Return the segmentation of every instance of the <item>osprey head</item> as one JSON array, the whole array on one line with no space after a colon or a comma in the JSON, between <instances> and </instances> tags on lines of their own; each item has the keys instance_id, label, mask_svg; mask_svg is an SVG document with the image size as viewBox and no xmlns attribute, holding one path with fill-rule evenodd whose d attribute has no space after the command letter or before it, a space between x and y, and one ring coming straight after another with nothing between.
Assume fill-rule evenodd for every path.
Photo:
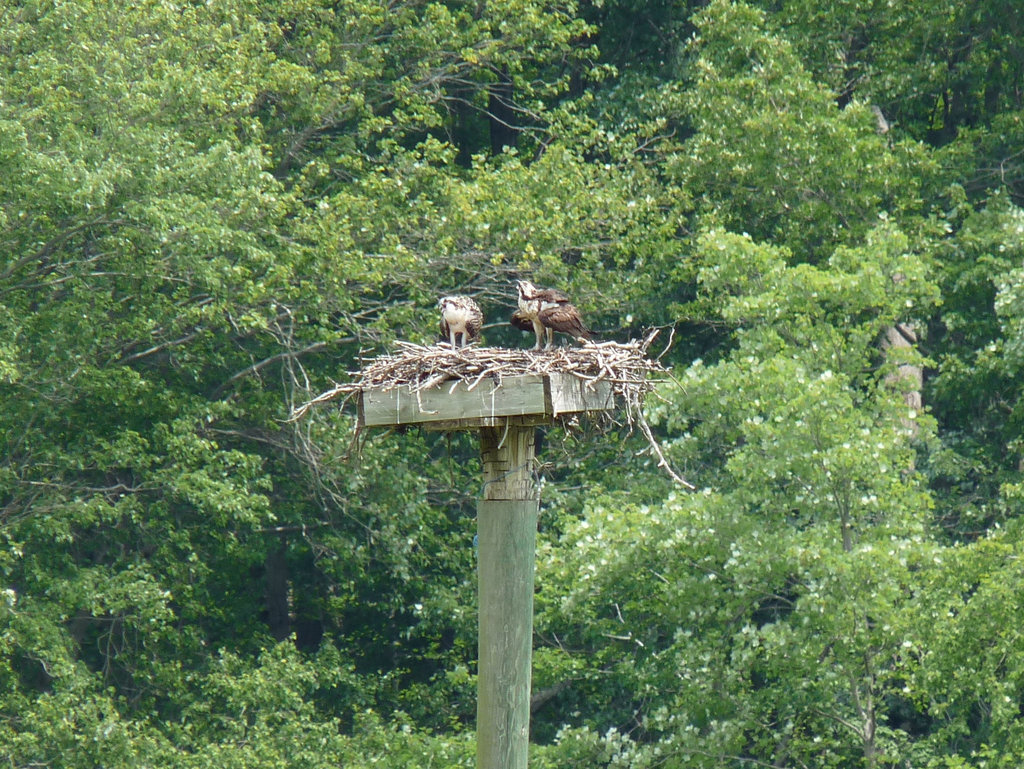
<instances>
[{"instance_id":1,"label":"osprey head","mask_svg":"<svg viewBox=\"0 0 1024 769\"><path fill-rule=\"evenodd\" d=\"M517 286L520 299L530 299L536 296L537 289L533 284L525 280L517 280Z\"/></svg>"}]
</instances>

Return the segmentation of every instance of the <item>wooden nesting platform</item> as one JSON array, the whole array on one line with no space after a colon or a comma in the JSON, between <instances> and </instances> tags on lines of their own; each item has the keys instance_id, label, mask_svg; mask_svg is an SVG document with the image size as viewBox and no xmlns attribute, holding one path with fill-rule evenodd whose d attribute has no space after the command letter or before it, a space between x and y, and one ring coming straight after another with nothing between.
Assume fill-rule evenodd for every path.
<instances>
[{"instance_id":1,"label":"wooden nesting platform","mask_svg":"<svg viewBox=\"0 0 1024 769\"><path fill-rule=\"evenodd\" d=\"M414 424L430 430L467 430L516 424L525 426L547 424L591 412L608 412L621 405L629 422L639 416L643 398L655 386L650 374L665 370L645 353L654 336L624 344L608 342L541 351L473 346L458 349L444 343L426 346L397 341L395 352L375 359L352 375L352 380L320 395L294 411L292 419L300 418L312 405L336 399L355 399L358 411L358 428Z\"/></svg>"}]
</instances>

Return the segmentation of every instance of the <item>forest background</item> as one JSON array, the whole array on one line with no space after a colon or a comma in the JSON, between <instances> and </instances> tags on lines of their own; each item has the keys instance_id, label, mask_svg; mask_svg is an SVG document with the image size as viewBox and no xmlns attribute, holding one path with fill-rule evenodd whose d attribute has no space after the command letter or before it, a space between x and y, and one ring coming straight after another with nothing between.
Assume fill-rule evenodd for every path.
<instances>
[{"instance_id":1,"label":"forest background","mask_svg":"<svg viewBox=\"0 0 1024 769\"><path fill-rule=\"evenodd\" d=\"M487 312L486 344L530 346L506 321L517 276L569 291L601 338L625 341L658 326L671 374L648 401L648 416L671 462L699 491L677 488L628 429L543 434L531 759L532 767L1015 767L1024 765L1024 210L1024 7L1013 0L827 0L699 1L151 0L0 0L0 751L8 767L472 767L475 696L474 516L480 468L471 436L369 434L353 455L352 413L324 407L291 424L290 410L401 340L434 342L438 294L471 292Z\"/></svg>"}]
</instances>

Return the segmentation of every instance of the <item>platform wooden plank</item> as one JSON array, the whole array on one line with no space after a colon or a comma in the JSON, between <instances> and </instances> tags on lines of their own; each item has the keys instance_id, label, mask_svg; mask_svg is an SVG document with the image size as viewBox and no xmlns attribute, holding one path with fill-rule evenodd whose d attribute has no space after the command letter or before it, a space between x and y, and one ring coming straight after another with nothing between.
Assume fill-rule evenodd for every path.
<instances>
[{"instance_id":1,"label":"platform wooden plank","mask_svg":"<svg viewBox=\"0 0 1024 769\"><path fill-rule=\"evenodd\" d=\"M554 416L567 413L609 410L614 408L614 395L611 384L606 381L591 382L566 373L553 373L549 374L551 402L551 412Z\"/></svg>"},{"instance_id":2,"label":"platform wooden plank","mask_svg":"<svg viewBox=\"0 0 1024 769\"><path fill-rule=\"evenodd\" d=\"M527 375L502 379L500 386L493 378L482 381L471 391L469 382L449 380L433 387L417 391L405 386L384 390L368 389L362 391L362 421L367 426L376 426L480 418L491 418L551 413L547 410L544 378L539 375Z\"/></svg>"},{"instance_id":3,"label":"platform wooden plank","mask_svg":"<svg viewBox=\"0 0 1024 769\"><path fill-rule=\"evenodd\" d=\"M418 424L430 429L468 429L497 426L510 417L518 418L528 424L542 424L561 414L614 408L614 397L609 383L600 382L595 385L568 374L555 373L549 375L531 374L497 379L487 378L471 389L471 383L461 380L449 380L432 387L416 391L407 386L384 389L364 389L360 394L360 419L363 426L382 426L408 424Z\"/></svg>"}]
</instances>

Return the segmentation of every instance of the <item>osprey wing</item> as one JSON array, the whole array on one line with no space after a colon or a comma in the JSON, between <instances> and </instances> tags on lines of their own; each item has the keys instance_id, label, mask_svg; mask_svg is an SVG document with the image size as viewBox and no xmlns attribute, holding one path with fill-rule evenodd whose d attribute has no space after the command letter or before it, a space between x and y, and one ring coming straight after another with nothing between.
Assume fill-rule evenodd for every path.
<instances>
[{"instance_id":1,"label":"osprey wing","mask_svg":"<svg viewBox=\"0 0 1024 769\"><path fill-rule=\"evenodd\" d=\"M467 301L466 310L466 334L469 340L479 340L484 319L482 311L476 302L466 296Z\"/></svg>"},{"instance_id":2,"label":"osprey wing","mask_svg":"<svg viewBox=\"0 0 1024 769\"><path fill-rule=\"evenodd\" d=\"M591 339L592 335L590 331L585 325L576 307L567 302L542 309L539 315L540 322L546 327L558 332L568 334L576 338Z\"/></svg>"}]
</instances>

